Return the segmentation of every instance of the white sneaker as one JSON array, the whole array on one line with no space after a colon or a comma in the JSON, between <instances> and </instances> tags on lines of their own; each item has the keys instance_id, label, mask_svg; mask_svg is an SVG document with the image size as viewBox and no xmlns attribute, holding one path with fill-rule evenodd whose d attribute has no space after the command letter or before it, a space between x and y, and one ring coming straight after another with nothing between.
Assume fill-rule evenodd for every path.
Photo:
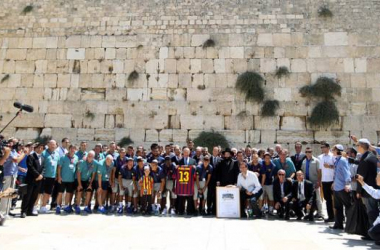
<instances>
[{"instance_id":1,"label":"white sneaker","mask_svg":"<svg viewBox=\"0 0 380 250\"><path fill-rule=\"evenodd\" d=\"M37 215L38 215L38 211L36 206L34 206L33 209L32 214Z\"/></svg>"},{"instance_id":2,"label":"white sneaker","mask_svg":"<svg viewBox=\"0 0 380 250\"><path fill-rule=\"evenodd\" d=\"M162 212L161 214L164 215L168 214L167 213L167 208L165 207Z\"/></svg>"},{"instance_id":3,"label":"white sneaker","mask_svg":"<svg viewBox=\"0 0 380 250\"><path fill-rule=\"evenodd\" d=\"M41 207L39 211L40 214L46 214L48 210L47 209L46 207Z\"/></svg>"},{"instance_id":4,"label":"white sneaker","mask_svg":"<svg viewBox=\"0 0 380 250\"><path fill-rule=\"evenodd\" d=\"M176 215L175 210L173 207L171 210L171 215Z\"/></svg>"}]
</instances>

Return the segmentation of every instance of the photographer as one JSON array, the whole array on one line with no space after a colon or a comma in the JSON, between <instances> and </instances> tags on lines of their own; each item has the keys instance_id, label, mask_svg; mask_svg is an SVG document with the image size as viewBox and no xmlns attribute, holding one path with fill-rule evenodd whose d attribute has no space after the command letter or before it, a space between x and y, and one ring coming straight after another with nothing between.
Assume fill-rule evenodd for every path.
<instances>
[{"instance_id":1,"label":"photographer","mask_svg":"<svg viewBox=\"0 0 380 250\"><path fill-rule=\"evenodd\" d=\"M368 234L375 242L376 245L380 245L380 212L377 218L374 222L371 228L369 229ZM380 199L380 189L376 189L371 186L367 185L364 181L364 180L363 176L359 175L357 175L357 180L361 185L364 190L373 198L376 199ZM378 173L376 178L376 182L377 186L380 186L380 173Z\"/></svg>"},{"instance_id":2,"label":"photographer","mask_svg":"<svg viewBox=\"0 0 380 250\"><path fill-rule=\"evenodd\" d=\"M8 146L12 148L10 154L6 160L3 166L4 174L4 181L3 190L5 190L10 187L14 188L17 175L18 167L18 163L22 161L22 160L25 156L25 152L21 152L19 155L17 151L18 147L18 140L14 138L8 141ZM6 214L11 203L8 199L1 199L0 206L0 213Z\"/></svg>"}]
</instances>

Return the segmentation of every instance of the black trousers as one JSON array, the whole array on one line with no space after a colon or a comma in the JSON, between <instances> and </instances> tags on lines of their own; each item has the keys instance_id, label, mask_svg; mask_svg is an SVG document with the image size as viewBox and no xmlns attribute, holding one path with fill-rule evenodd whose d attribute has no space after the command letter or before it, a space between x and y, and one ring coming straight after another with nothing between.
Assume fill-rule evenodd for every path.
<instances>
[{"instance_id":1,"label":"black trousers","mask_svg":"<svg viewBox=\"0 0 380 250\"><path fill-rule=\"evenodd\" d=\"M212 213L210 214L216 215L216 186L214 185L210 185L208 186L207 195L207 207L208 213Z\"/></svg>"},{"instance_id":2,"label":"black trousers","mask_svg":"<svg viewBox=\"0 0 380 250\"><path fill-rule=\"evenodd\" d=\"M187 196L177 196L178 206L178 213L179 215L183 215L185 211L185 204L187 201L187 214L189 215L193 214L195 210L194 205L194 203L193 196L191 195Z\"/></svg>"},{"instance_id":3,"label":"black trousers","mask_svg":"<svg viewBox=\"0 0 380 250\"><path fill-rule=\"evenodd\" d=\"M352 201L351 197L351 193L349 193L343 190L339 191L334 191L334 199L335 217L335 221L334 226L339 227L343 227L344 215L344 208L346 213L350 207L352 203L350 202Z\"/></svg>"},{"instance_id":4,"label":"black trousers","mask_svg":"<svg viewBox=\"0 0 380 250\"><path fill-rule=\"evenodd\" d=\"M289 217L290 205L290 203L291 199L288 199L288 200L285 204L282 200L280 201L279 202L281 206L278 211L278 215L281 217L285 215L285 217Z\"/></svg>"},{"instance_id":5,"label":"black trousers","mask_svg":"<svg viewBox=\"0 0 380 250\"><path fill-rule=\"evenodd\" d=\"M142 211L146 212L150 212L152 209L152 195L142 195L141 199Z\"/></svg>"},{"instance_id":6,"label":"black trousers","mask_svg":"<svg viewBox=\"0 0 380 250\"><path fill-rule=\"evenodd\" d=\"M380 224L376 224L378 225L372 227L372 228L369 229L368 234L371 238L377 242L380 242Z\"/></svg>"},{"instance_id":7,"label":"black trousers","mask_svg":"<svg viewBox=\"0 0 380 250\"><path fill-rule=\"evenodd\" d=\"M292 208L295 213L298 219L304 216L305 214L304 210L306 210L306 207L308 203L304 200L305 201L301 201L297 199L297 200L292 203ZM310 220L314 218L314 212L316 209L316 204L315 200L314 200L310 210L308 214Z\"/></svg>"},{"instance_id":8,"label":"black trousers","mask_svg":"<svg viewBox=\"0 0 380 250\"><path fill-rule=\"evenodd\" d=\"M22 200L21 209L21 213L25 213L29 214L32 213L34 205L38 197L42 182L43 181L39 181L32 183L28 183L27 188L27 193L23 196Z\"/></svg>"},{"instance_id":9,"label":"black trousers","mask_svg":"<svg viewBox=\"0 0 380 250\"><path fill-rule=\"evenodd\" d=\"M331 188L333 183L334 182L322 182L323 195L325 200L326 200L326 205L328 217L328 219L334 219L333 201L333 192Z\"/></svg>"},{"instance_id":10,"label":"black trousers","mask_svg":"<svg viewBox=\"0 0 380 250\"><path fill-rule=\"evenodd\" d=\"M56 180L54 183L53 192L51 194L51 201L50 205L53 209L54 208L57 206L57 198L59 191L59 187L60 185L58 181Z\"/></svg>"},{"instance_id":11,"label":"black trousers","mask_svg":"<svg viewBox=\"0 0 380 250\"><path fill-rule=\"evenodd\" d=\"M240 192L240 203L241 213L241 217L243 217L245 213L246 203L247 200L249 200L249 204L250 204L253 210L254 215L258 216L256 217L261 217L262 215L261 211L258 205L259 199L263 192L263 191L261 188L260 191L255 194L249 195L246 194L246 190L244 189L243 188Z\"/></svg>"}]
</instances>

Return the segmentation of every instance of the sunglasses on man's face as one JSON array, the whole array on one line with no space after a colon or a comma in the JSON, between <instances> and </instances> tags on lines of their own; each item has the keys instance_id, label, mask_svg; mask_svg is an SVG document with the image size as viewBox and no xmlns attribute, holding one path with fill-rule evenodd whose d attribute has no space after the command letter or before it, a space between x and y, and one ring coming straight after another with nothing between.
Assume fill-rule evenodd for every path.
<instances>
[{"instance_id":1,"label":"sunglasses on man's face","mask_svg":"<svg viewBox=\"0 0 380 250\"><path fill-rule=\"evenodd\" d=\"M312 153L312 151L307 151L304 153Z\"/></svg>"},{"instance_id":2,"label":"sunglasses on man's face","mask_svg":"<svg viewBox=\"0 0 380 250\"><path fill-rule=\"evenodd\" d=\"M278 174L278 176L285 176L285 174Z\"/></svg>"}]
</instances>

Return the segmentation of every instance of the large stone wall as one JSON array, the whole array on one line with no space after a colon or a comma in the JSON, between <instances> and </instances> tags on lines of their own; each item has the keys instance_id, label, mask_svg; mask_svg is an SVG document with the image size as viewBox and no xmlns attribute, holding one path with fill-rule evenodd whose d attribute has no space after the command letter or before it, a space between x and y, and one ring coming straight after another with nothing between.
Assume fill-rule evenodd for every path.
<instances>
[{"instance_id":1,"label":"large stone wall","mask_svg":"<svg viewBox=\"0 0 380 250\"><path fill-rule=\"evenodd\" d=\"M367 137L377 142L380 129L380 42L379 25L380 2L376 0L342 0L326 1L304 0L283 1L273 0L176 0L125 0L63 0L59 1L45 0L34 1L31 13L21 14L30 1L18 0L2 0L0 11L0 111L1 117L0 126L4 126L14 115L13 101L18 100L34 106L36 112L19 117L4 133L32 140L39 135L51 135L58 139L67 136L73 141L87 140L104 142L128 136L138 144L177 142L183 144L187 138L194 138L203 130L221 131L234 145L270 145L276 142L289 143L299 140L310 143L323 140L350 144L349 134ZM338 124L326 130L314 130L305 122L315 104L299 96L298 88L311 83L322 74L338 79L343 88L342 95L337 102L341 117ZM249 70L260 72L265 78L266 95L282 102L277 117L265 118L260 116L260 105L245 102L243 96L234 89L238 74ZM275 69L285 65L291 72L290 76L279 80L275 76ZM320 18L317 9L326 4L333 13L333 18ZM216 47L202 48L202 44L210 38L216 42ZM128 75L135 70L140 74L136 81L128 81Z\"/></svg>"}]
</instances>

